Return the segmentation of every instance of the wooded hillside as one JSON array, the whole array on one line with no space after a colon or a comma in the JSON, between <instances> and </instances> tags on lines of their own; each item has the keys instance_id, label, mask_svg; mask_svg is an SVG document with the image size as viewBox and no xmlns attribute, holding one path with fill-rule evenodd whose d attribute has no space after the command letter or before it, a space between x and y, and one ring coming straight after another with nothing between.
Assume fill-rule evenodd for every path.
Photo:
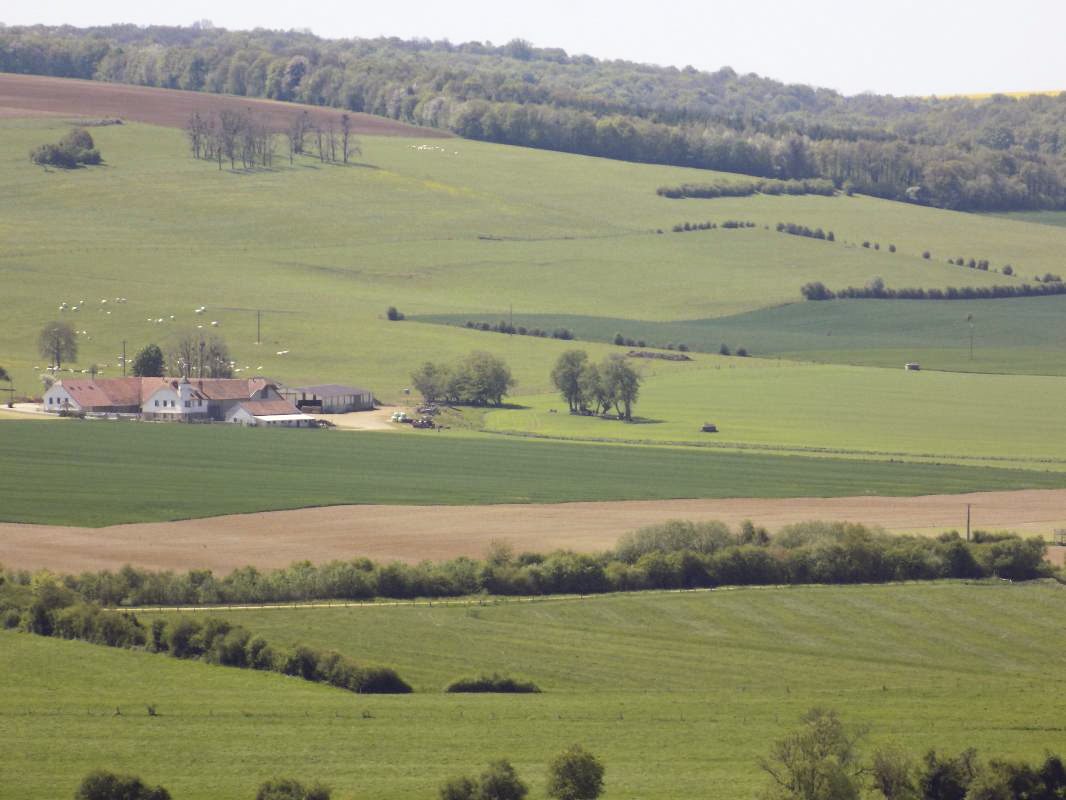
<instances>
[{"instance_id":1,"label":"wooded hillside","mask_svg":"<svg viewBox=\"0 0 1066 800\"><path fill-rule=\"evenodd\" d=\"M38 26L0 29L0 70L270 98L346 108L447 130L469 138L629 160L709 168L782 179L828 178L840 189L949 208L974 210L1066 207L1066 95L972 99L904 98L870 95L845 97L831 90L786 84L725 68L713 73L598 59L515 40L505 45L376 39L325 40L303 32L231 31L201 25L185 28L121 25L86 29Z\"/></svg>"}]
</instances>

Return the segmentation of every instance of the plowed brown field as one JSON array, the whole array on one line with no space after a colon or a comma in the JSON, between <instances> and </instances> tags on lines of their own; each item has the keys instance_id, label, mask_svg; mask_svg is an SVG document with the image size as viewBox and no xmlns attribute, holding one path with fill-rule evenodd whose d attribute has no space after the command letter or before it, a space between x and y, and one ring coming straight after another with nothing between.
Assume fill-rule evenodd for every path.
<instances>
[{"instance_id":1,"label":"plowed brown field","mask_svg":"<svg viewBox=\"0 0 1066 800\"><path fill-rule=\"evenodd\" d=\"M157 569L209 568L223 573L248 564L263 568L282 566L303 558L318 562L364 556L377 560L416 561L480 555L494 538L511 542L517 551L565 548L588 552L611 547L622 533L670 519L720 520L733 525L747 518L773 529L789 523L813 519L854 521L898 531L934 533L949 529L965 530L966 503L971 503L974 528L1009 529L1024 533L1045 533L1066 526L1066 490L1031 490L1023 491L897 498L881 497L643 501L461 507L393 506L340 506L160 523L130 524L97 529L0 523L0 563L10 568L46 568L66 572L117 568L126 563ZM1061 564L1064 548L1056 548L1051 557Z\"/></svg>"},{"instance_id":2,"label":"plowed brown field","mask_svg":"<svg viewBox=\"0 0 1066 800\"><path fill-rule=\"evenodd\" d=\"M0 73L0 117L70 116L75 117L108 117L173 127L183 127L194 111L203 115L226 109L250 109L265 124L276 130L285 130L297 114L306 111L315 123L339 125L341 110L262 99L41 76ZM354 131L360 135L400 136L441 138L450 136L447 132L414 126L370 114L350 113Z\"/></svg>"}]
</instances>

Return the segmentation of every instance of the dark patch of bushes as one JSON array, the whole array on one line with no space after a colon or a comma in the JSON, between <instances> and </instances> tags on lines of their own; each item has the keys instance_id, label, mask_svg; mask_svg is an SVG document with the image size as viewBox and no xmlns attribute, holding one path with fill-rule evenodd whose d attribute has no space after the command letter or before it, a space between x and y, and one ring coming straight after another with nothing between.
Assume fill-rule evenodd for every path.
<instances>
[{"instance_id":1,"label":"dark patch of bushes","mask_svg":"<svg viewBox=\"0 0 1066 800\"><path fill-rule=\"evenodd\" d=\"M99 151L95 148L92 136L83 128L75 127L56 144L44 144L34 149L29 156L35 164L71 169L84 165L99 165L102 161Z\"/></svg>"},{"instance_id":2,"label":"dark patch of bushes","mask_svg":"<svg viewBox=\"0 0 1066 800\"><path fill-rule=\"evenodd\" d=\"M732 229L753 228L757 227L756 223L749 221L727 220L719 224L707 221L694 223L687 222L675 224L671 230L676 233L681 232L712 230L720 227L723 229Z\"/></svg>"},{"instance_id":3,"label":"dark patch of bushes","mask_svg":"<svg viewBox=\"0 0 1066 800\"><path fill-rule=\"evenodd\" d=\"M574 332L567 328L559 328L549 331L538 328L527 328L523 326L517 326L502 320L496 323L468 321L463 326L467 329L506 334L538 337L539 338L552 338L569 341L575 338Z\"/></svg>"},{"instance_id":4,"label":"dark patch of bushes","mask_svg":"<svg viewBox=\"0 0 1066 800\"><path fill-rule=\"evenodd\" d=\"M1066 284L1059 282L1043 282L1035 286L1030 284L1012 285L999 285L980 287L949 287L945 289L904 288L896 289L886 288L880 279L876 279L865 287L850 287L835 291L830 290L820 281L810 282L801 287L801 294L808 300L815 301L837 299L871 299L956 300L989 299L1047 296L1066 294Z\"/></svg>"},{"instance_id":5,"label":"dark patch of bushes","mask_svg":"<svg viewBox=\"0 0 1066 800\"><path fill-rule=\"evenodd\" d=\"M827 234L821 227L813 229L807 226L794 223L790 223L778 222L776 228L778 232L822 240L835 241L835 235L831 230ZM863 247L868 247L868 243L864 243Z\"/></svg>"},{"instance_id":6,"label":"dark patch of bushes","mask_svg":"<svg viewBox=\"0 0 1066 800\"><path fill-rule=\"evenodd\" d=\"M490 675L482 675L476 678L469 678L456 680L447 686L445 691L451 693L540 693L541 689L531 682L522 682L510 677L494 673Z\"/></svg>"},{"instance_id":7,"label":"dark patch of bushes","mask_svg":"<svg viewBox=\"0 0 1066 800\"><path fill-rule=\"evenodd\" d=\"M722 197L734 197L749 196L757 193L775 195L799 195L814 194L828 196L835 194L835 187L831 181L822 179L798 180L786 180L764 179L745 182L728 182L693 184L685 184L674 187L661 187L656 191L659 196L673 199L690 198L708 199Z\"/></svg>"},{"instance_id":8,"label":"dark patch of bushes","mask_svg":"<svg viewBox=\"0 0 1066 800\"><path fill-rule=\"evenodd\" d=\"M387 310L387 319L390 321L402 321L405 319L405 315L401 312L394 306L389 306Z\"/></svg>"},{"instance_id":9,"label":"dark patch of bushes","mask_svg":"<svg viewBox=\"0 0 1066 800\"><path fill-rule=\"evenodd\" d=\"M121 775L105 770L96 770L85 777L74 794L75 800L170 800L171 794L162 786L151 787L145 784L138 776Z\"/></svg>"}]
</instances>

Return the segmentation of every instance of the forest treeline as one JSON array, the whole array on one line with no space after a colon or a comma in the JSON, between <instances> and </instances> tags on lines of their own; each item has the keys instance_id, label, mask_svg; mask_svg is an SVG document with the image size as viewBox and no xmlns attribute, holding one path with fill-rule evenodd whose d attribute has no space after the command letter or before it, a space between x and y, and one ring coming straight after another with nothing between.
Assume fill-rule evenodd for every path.
<instances>
[{"instance_id":1,"label":"forest treeline","mask_svg":"<svg viewBox=\"0 0 1066 800\"><path fill-rule=\"evenodd\" d=\"M327 40L302 31L230 31L202 24L187 27L117 25L84 29L40 26L0 28L0 71L58 76L288 100L370 113L454 132L468 138L613 158L730 171L779 180L826 179L839 189L948 208L974 210L1066 207L1066 96L906 98L865 94L847 98L834 91L784 83L726 68L713 72L603 60L514 40L504 45L390 38Z\"/></svg>"},{"instance_id":2,"label":"forest treeline","mask_svg":"<svg viewBox=\"0 0 1066 800\"><path fill-rule=\"evenodd\" d=\"M734 530L719 522L697 523L674 521L625 535L613 550L591 555L564 551L517 554L504 545L494 544L482 559L461 558L413 565L397 562L379 564L363 558L317 565L303 560L283 569L262 570L249 566L220 577L205 569L182 573L149 571L127 566L120 570L62 576L57 585L87 601L105 606L178 605L289 602L332 599L349 600L432 598L489 594L521 596L661 589L706 588L724 585L837 584L989 577L1022 580L1053 576L1053 569L1045 560L1046 544L1038 538L1026 539L1010 534L978 534L968 542L952 531L939 537L895 536L857 524L813 522L787 526L775 534L746 522ZM0 573L9 590L33 584L34 576L24 572ZM6 627L22 624L17 617L0 618Z\"/></svg>"}]
</instances>

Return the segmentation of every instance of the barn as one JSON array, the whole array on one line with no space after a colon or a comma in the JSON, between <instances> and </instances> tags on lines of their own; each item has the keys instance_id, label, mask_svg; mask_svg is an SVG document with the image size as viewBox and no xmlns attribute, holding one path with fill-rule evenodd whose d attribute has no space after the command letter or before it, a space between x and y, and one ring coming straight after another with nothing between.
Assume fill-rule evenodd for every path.
<instances>
[{"instance_id":1,"label":"barn","mask_svg":"<svg viewBox=\"0 0 1066 800\"><path fill-rule=\"evenodd\" d=\"M373 393L367 389L331 384L297 387L280 387L279 391L282 397L288 400L299 409L321 413L343 413L353 411L372 410L374 406Z\"/></svg>"}]
</instances>

